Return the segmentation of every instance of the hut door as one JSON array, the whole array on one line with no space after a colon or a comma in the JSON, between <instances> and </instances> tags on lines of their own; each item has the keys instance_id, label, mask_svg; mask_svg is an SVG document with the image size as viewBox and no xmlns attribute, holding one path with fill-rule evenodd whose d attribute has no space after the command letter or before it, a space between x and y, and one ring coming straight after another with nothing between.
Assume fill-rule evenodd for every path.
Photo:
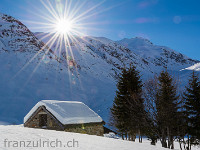
<instances>
[{"instance_id":1,"label":"hut door","mask_svg":"<svg viewBox=\"0 0 200 150\"><path fill-rule=\"evenodd\" d=\"M39 126L42 127L46 127L47 125L47 114L40 114L39 117Z\"/></svg>"}]
</instances>

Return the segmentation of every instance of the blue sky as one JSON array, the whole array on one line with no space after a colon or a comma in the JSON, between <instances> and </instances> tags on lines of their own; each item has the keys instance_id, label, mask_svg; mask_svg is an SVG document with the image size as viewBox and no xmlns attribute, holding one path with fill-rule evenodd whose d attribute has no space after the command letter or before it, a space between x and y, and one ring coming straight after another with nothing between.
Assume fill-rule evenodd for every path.
<instances>
[{"instance_id":1,"label":"blue sky","mask_svg":"<svg viewBox=\"0 0 200 150\"><path fill-rule=\"evenodd\" d=\"M188 56L195 59L200 59L200 10L199 8L200 4L200 0L106 0L106 1L93 10L89 12L86 16L92 15L83 21L84 23L88 23L87 28L83 31L88 34L94 36L101 36L109 38L113 40L118 40L124 38L131 38L137 36L144 37L150 39L154 44L163 45L167 46ZM39 16L45 16L50 14L44 7L39 0L1 0L0 7L0 12L8 14L22 21L26 25L33 31L43 31L45 28L41 29L39 25L32 24L28 21L41 22L45 21ZM79 11L79 14L85 12L96 5L103 1L101 0L87 0L85 4ZM84 0L73 0L72 4L72 8L74 7L73 5L77 4L77 6L81 5ZM56 4L60 1L60 5L64 0L50 0L55 8L56 10ZM47 0L42 1L47 2Z\"/></svg>"}]
</instances>

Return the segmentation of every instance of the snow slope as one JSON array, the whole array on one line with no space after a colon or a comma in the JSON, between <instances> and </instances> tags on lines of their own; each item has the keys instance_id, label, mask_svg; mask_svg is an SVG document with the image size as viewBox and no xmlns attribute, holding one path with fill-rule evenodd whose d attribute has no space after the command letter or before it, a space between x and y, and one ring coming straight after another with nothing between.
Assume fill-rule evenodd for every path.
<instances>
[{"instance_id":1,"label":"snow slope","mask_svg":"<svg viewBox=\"0 0 200 150\"><path fill-rule=\"evenodd\" d=\"M198 64L195 64L187 68L183 69L184 70L191 70L200 71L200 63L196 63Z\"/></svg>"},{"instance_id":2,"label":"snow slope","mask_svg":"<svg viewBox=\"0 0 200 150\"><path fill-rule=\"evenodd\" d=\"M142 37L137 37L135 38L127 39L123 39L119 41L116 41L117 43L127 47L128 48L133 51L137 54L151 62L156 66L162 66L172 70L180 70L184 68L184 66L187 66L192 65L199 62L198 60L194 60L188 57L165 46L161 46L155 45L147 39L141 38Z\"/></svg>"},{"instance_id":3,"label":"snow slope","mask_svg":"<svg viewBox=\"0 0 200 150\"><path fill-rule=\"evenodd\" d=\"M47 100L43 100L39 102L30 110L30 111L24 118L24 123L28 120L33 113L41 106L45 106L47 110L51 112L62 124L75 124L80 123L78 124L86 123L97 122L101 122L103 121L101 117L88 107L88 106L81 102L71 101L65 101Z\"/></svg>"},{"instance_id":4,"label":"snow slope","mask_svg":"<svg viewBox=\"0 0 200 150\"><path fill-rule=\"evenodd\" d=\"M55 131L39 129L25 128L21 126L0 126L0 149L3 150L30 150L28 149L37 150L43 150L56 149L63 150L67 149L84 150L165 150L165 149L161 147L160 143L159 143L155 146L150 145L149 141L145 140L144 141L143 143L124 141L119 139L112 139L104 137L95 136L82 134L65 132L59 131ZM55 140L60 141L62 145L58 144L58 147L54 148L50 147L51 146L47 147L47 144L44 144L44 147L25 147L25 149L22 143L22 147L14 148L12 147L14 143L10 142L10 147L8 147L8 142L6 143L5 141L15 141L18 143L21 141L25 141L27 146L27 141L35 142L34 146L37 146L37 141L41 141L42 142L47 141L51 142L52 141L57 141ZM72 146L72 144L68 141L73 141L74 138L74 147L68 147L67 146L67 142L68 146ZM179 143L175 144L175 150L179 148L177 144ZM55 143L53 143L52 146L55 146ZM195 150L198 148L193 148L193 150ZM78 141L78 145L77 143L76 141Z\"/></svg>"}]
</instances>

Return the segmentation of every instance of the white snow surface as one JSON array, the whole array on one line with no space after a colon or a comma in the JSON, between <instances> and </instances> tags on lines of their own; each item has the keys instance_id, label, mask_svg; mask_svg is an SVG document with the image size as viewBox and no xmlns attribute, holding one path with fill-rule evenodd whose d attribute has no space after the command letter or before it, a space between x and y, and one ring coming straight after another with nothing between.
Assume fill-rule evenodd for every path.
<instances>
[{"instance_id":1,"label":"white snow surface","mask_svg":"<svg viewBox=\"0 0 200 150\"><path fill-rule=\"evenodd\" d=\"M198 63L196 64L182 70L189 70L200 71L200 63Z\"/></svg>"},{"instance_id":2,"label":"white snow surface","mask_svg":"<svg viewBox=\"0 0 200 150\"><path fill-rule=\"evenodd\" d=\"M33 113L41 106L45 106L47 110L51 112L62 124L77 124L86 123L97 122L101 122L103 121L101 117L96 113L88 107L88 106L81 102L73 101L66 101L48 100L43 100L39 102L30 110L30 111L24 118L24 123L28 120Z\"/></svg>"},{"instance_id":3,"label":"white snow surface","mask_svg":"<svg viewBox=\"0 0 200 150\"><path fill-rule=\"evenodd\" d=\"M156 146L152 146L148 140L144 139L143 143L139 143L136 139L136 142L124 141L120 139L113 139L109 138L90 135L74 133L59 131L48 130L40 129L26 128L21 125L22 126L4 126L0 125L0 149L3 150L30 150L28 149L35 150L52 150L50 149L59 150L64 150L68 149L75 150L165 150L167 149L161 147L160 142L158 142ZM10 143L10 147L8 147L8 143L5 144L5 139L8 141L14 141L18 142L22 141L26 142L25 144L27 145L27 141L31 141L31 144L28 146L31 146L34 141L35 145L37 146L37 141L41 140L42 142L47 141L55 141L57 140L62 142L62 146L58 145L58 147L48 147L45 143L44 147L40 146L36 147L23 147L12 147L14 143ZM79 143L75 143L74 147L69 148L65 146L68 141L72 141L73 139ZM178 143L175 143L175 150L179 150L179 146ZM195 147L191 149L193 150L197 150L199 149Z\"/></svg>"}]
</instances>

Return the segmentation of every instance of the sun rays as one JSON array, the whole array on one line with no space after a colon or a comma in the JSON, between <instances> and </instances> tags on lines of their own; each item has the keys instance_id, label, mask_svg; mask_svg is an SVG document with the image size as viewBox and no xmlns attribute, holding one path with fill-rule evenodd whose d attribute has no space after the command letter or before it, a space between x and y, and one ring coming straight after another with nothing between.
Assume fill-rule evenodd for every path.
<instances>
[{"instance_id":1,"label":"sun rays","mask_svg":"<svg viewBox=\"0 0 200 150\"><path fill-rule=\"evenodd\" d=\"M110 10L118 5L107 8L103 8L101 7L105 0L103 0L98 3L93 3L88 5L92 1L84 0L79 0L75 1L71 0L40 0L42 8L37 8L37 6L33 5L34 10L27 10L38 19L34 19L24 20L24 22L31 24L30 28L31 30L36 29L42 31L39 36L37 36L39 40L44 42L44 45L40 49L17 73L13 78L13 79L20 74L24 70L38 57L42 58L36 65L23 87L25 87L32 78L34 73L38 70L40 65L44 63L47 65L51 63L50 59L47 58L49 53L55 56L57 61L62 63L66 68L68 73L69 81L71 89L78 81L80 86L82 87L81 81L78 70L77 64L73 53L73 49L80 49L84 48L80 42L81 40L86 44L93 45L88 38L92 40L99 40L87 35L87 31L92 31L101 30L103 29L96 28L95 24L99 25L99 21L95 22L97 15L104 12ZM56 78L59 71L56 72ZM103 20L101 24L105 24ZM59 70L59 64L57 69ZM87 64L88 59L85 63ZM83 59L85 59L83 55Z\"/></svg>"},{"instance_id":2,"label":"sun rays","mask_svg":"<svg viewBox=\"0 0 200 150\"><path fill-rule=\"evenodd\" d=\"M77 43L77 37L82 37L87 35L81 31L84 29L87 29L87 25L86 27L82 22L83 18L89 15L93 10L99 6L102 2L92 7L88 10L80 13L79 11L85 6L87 1L82 2L78 1L72 5L72 0L55 0L54 4L52 3L48 0L42 1L44 0L40 0L44 7L49 13L49 15L45 14L46 18L42 17L47 23L43 23L43 22L40 23L36 22L36 24L43 24L42 26L46 29L49 34L45 35L45 37L41 37L40 41L41 40L45 38L53 37L52 41L51 44L52 46L56 41L57 43L57 49L53 50L55 51L59 51L59 57L63 50L64 50L66 54L66 58L65 58L67 61L68 56L72 57L73 61L74 59L73 52L71 46L71 42L76 41ZM53 47L49 46L49 50Z\"/></svg>"},{"instance_id":3,"label":"sun rays","mask_svg":"<svg viewBox=\"0 0 200 150\"><path fill-rule=\"evenodd\" d=\"M29 11L41 21L27 20L25 22L31 23L33 28L38 29L44 30L46 34L42 34L39 39L41 41L45 40L45 43L40 49L37 54L34 55L14 77L14 78L21 73L24 69L28 67L31 62L34 61L39 54L42 54L42 60L39 62L30 76L31 78L34 73L39 67L41 63L49 64L49 61L46 61L46 54L53 51L59 59L56 60L60 61L62 59L63 62L66 61L67 66L70 80L74 78L70 77L75 75L75 70L78 75L78 71L73 52L71 45L72 42L76 42L77 45L73 45L75 46L80 45L77 38L88 36L82 31L86 29L89 30L86 23L83 21L87 19L87 24L88 22L89 15L96 13L95 9L101 5L104 1L95 5L84 11L84 7L86 6L88 1L83 1L61 0L57 0L53 1L47 0L40 0L41 4L44 9L40 9L33 5L34 10ZM61 57L63 52L65 53L65 57ZM74 81L69 83L75 84Z\"/></svg>"}]
</instances>

